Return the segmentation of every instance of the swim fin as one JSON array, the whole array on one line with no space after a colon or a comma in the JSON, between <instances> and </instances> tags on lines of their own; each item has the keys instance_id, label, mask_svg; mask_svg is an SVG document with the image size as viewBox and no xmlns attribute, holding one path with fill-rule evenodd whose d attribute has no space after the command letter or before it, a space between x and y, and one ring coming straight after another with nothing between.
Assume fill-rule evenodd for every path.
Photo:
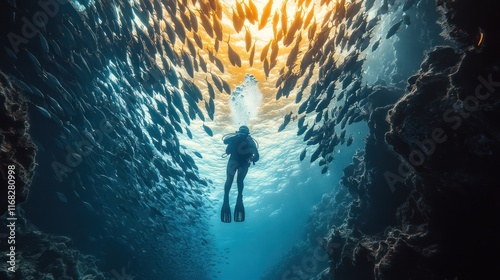
<instances>
[{"instance_id":1,"label":"swim fin","mask_svg":"<svg viewBox=\"0 0 500 280\"><path fill-rule=\"evenodd\" d=\"M243 222L245 219L245 213L244 206L242 201L242 197L240 194L237 198L237 201L235 206L234 217L234 221L237 222Z\"/></svg>"},{"instance_id":2,"label":"swim fin","mask_svg":"<svg viewBox=\"0 0 500 280\"><path fill-rule=\"evenodd\" d=\"M231 212L228 200L226 199L224 199L223 205L221 211L221 221L225 223L231 223Z\"/></svg>"}]
</instances>

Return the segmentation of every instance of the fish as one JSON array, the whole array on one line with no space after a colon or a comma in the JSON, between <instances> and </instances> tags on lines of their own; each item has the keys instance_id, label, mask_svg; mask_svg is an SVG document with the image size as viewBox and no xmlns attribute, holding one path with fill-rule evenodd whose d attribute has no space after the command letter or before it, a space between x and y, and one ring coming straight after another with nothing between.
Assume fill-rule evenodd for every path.
<instances>
[{"instance_id":1,"label":"fish","mask_svg":"<svg viewBox=\"0 0 500 280\"><path fill-rule=\"evenodd\" d=\"M346 11L345 16L346 19L352 19L360 10L363 3L363 1L358 1L354 3L351 3L351 5L349 5Z\"/></svg>"},{"instance_id":2,"label":"fish","mask_svg":"<svg viewBox=\"0 0 500 280\"><path fill-rule=\"evenodd\" d=\"M316 54L316 51L313 49L309 49L302 57L301 61L300 66L301 71L304 72L308 66L309 67L310 65L314 65L314 58Z\"/></svg>"},{"instance_id":3,"label":"fish","mask_svg":"<svg viewBox=\"0 0 500 280\"><path fill-rule=\"evenodd\" d=\"M178 39L180 39L183 43L185 42L186 34L185 28L182 23L182 22L177 19L176 17L172 17L171 20L173 21L174 25L174 30L177 35Z\"/></svg>"},{"instance_id":4,"label":"fish","mask_svg":"<svg viewBox=\"0 0 500 280\"><path fill-rule=\"evenodd\" d=\"M280 18L278 13L276 10L275 13L273 17L272 23L273 33L276 38L277 32L277 25L279 21Z\"/></svg>"},{"instance_id":5,"label":"fish","mask_svg":"<svg viewBox=\"0 0 500 280\"><path fill-rule=\"evenodd\" d=\"M271 44L271 48L270 61L271 65L276 62L276 60L278 53L279 50L278 41L273 41L272 46Z\"/></svg>"},{"instance_id":6,"label":"fish","mask_svg":"<svg viewBox=\"0 0 500 280\"><path fill-rule=\"evenodd\" d=\"M53 98L50 96L48 96L49 100L55 108L56 107L59 111L63 112L61 111L64 111L57 101Z\"/></svg>"},{"instance_id":7,"label":"fish","mask_svg":"<svg viewBox=\"0 0 500 280\"><path fill-rule=\"evenodd\" d=\"M205 14L209 14L212 9L210 5L210 4L205 1L198 1L198 3L202 12ZM175 0L172 2L176 2Z\"/></svg>"},{"instance_id":8,"label":"fish","mask_svg":"<svg viewBox=\"0 0 500 280\"><path fill-rule=\"evenodd\" d=\"M319 50L325 43L328 38L329 38L329 34L332 27L328 25L325 25L317 35L313 45L313 49Z\"/></svg>"},{"instance_id":9,"label":"fish","mask_svg":"<svg viewBox=\"0 0 500 280\"><path fill-rule=\"evenodd\" d=\"M197 156L197 157L201 159L202 158L204 157L198 152L197 151L193 151L193 154Z\"/></svg>"},{"instance_id":10,"label":"fish","mask_svg":"<svg viewBox=\"0 0 500 280\"><path fill-rule=\"evenodd\" d=\"M314 129L316 124L312 124L314 125L308 130L307 131L304 136L304 141L306 141L310 139L313 135L314 131L315 133Z\"/></svg>"},{"instance_id":11,"label":"fish","mask_svg":"<svg viewBox=\"0 0 500 280\"><path fill-rule=\"evenodd\" d=\"M68 203L68 201L67 197L63 194L59 192L56 192L56 194L59 200L65 203Z\"/></svg>"},{"instance_id":12,"label":"fish","mask_svg":"<svg viewBox=\"0 0 500 280\"><path fill-rule=\"evenodd\" d=\"M269 0L267 4L265 6L262 13L261 19L259 23L258 29L260 30L264 28L266 26L267 22L268 19L271 13L271 9L273 4L273 0Z\"/></svg>"},{"instance_id":13,"label":"fish","mask_svg":"<svg viewBox=\"0 0 500 280\"><path fill-rule=\"evenodd\" d=\"M60 48L58 43L57 45L57 42L53 40L50 40L50 45L52 46L52 50L56 53L57 56L62 57L63 55L62 56L61 46Z\"/></svg>"},{"instance_id":14,"label":"fish","mask_svg":"<svg viewBox=\"0 0 500 280\"><path fill-rule=\"evenodd\" d=\"M83 204L88 211L93 212L94 212L94 209L90 203L83 201Z\"/></svg>"},{"instance_id":15,"label":"fish","mask_svg":"<svg viewBox=\"0 0 500 280\"><path fill-rule=\"evenodd\" d=\"M255 43L254 43L250 53L249 60L249 64L251 68L253 65L254 58L255 52Z\"/></svg>"},{"instance_id":16,"label":"fish","mask_svg":"<svg viewBox=\"0 0 500 280\"><path fill-rule=\"evenodd\" d=\"M186 29L190 31L192 30L191 21L190 17L189 17L184 13L186 12L180 12L179 14L181 18L183 24Z\"/></svg>"},{"instance_id":17,"label":"fish","mask_svg":"<svg viewBox=\"0 0 500 280\"><path fill-rule=\"evenodd\" d=\"M403 20L400 20L400 21L393 25L389 30L386 36L386 39L388 39L394 35L395 34L396 34L400 27L403 22Z\"/></svg>"},{"instance_id":18,"label":"fish","mask_svg":"<svg viewBox=\"0 0 500 280\"><path fill-rule=\"evenodd\" d=\"M309 27L308 32L308 37L309 41L312 41L316 33L317 25L316 20L314 20L312 25Z\"/></svg>"},{"instance_id":19,"label":"fish","mask_svg":"<svg viewBox=\"0 0 500 280\"><path fill-rule=\"evenodd\" d=\"M206 74L208 71L206 62L202 56L198 53L198 59L200 67Z\"/></svg>"},{"instance_id":20,"label":"fish","mask_svg":"<svg viewBox=\"0 0 500 280\"><path fill-rule=\"evenodd\" d=\"M301 135L307 130L308 126L306 125L301 127L300 127L297 132L297 136L300 136Z\"/></svg>"},{"instance_id":21,"label":"fish","mask_svg":"<svg viewBox=\"0 0 500 280\"><path fill-rule=\"evenodd\" d=\"M248 19L248 20L252 25L255 24L255 17L254 19L253 15L252 11L251 11L249 6L245 3L244 3L246 19Z\"/></svg>"},{"instance_id":22,"label":"fish","mask_svg":"<svg viewBox=\"0 0 500 280\"><path fill-rule=\"evenodd\" d=\"M35 95L42 98L46 98L45 97L41 91L37 88L35 86L31 85L30 88Z\"/></svg>"},{"instance_id":23,"label":"fish","mask_svg":"<svg viewBox=\"0 0 500 280\"><path fill-rule=\"evenodd\" d=\"M270 70L269 65L269 63L266 57L264 60L264 71L266 78L266 80L269 75Z\"/></svg>"},{"instance_id":24,"label":"fish","mask_svg":"<svg viewBox=\"0 0 500 280\"><path fill-rule=\"evenodd\" d=\"M324 166L321 171L321 174L323 174L327 172L328 170L328 166Z\"/></svg>"},{"instance_id":25,"label":"fish","mask_svg":"<svg viewBox=\"0 0 500 280\"><path fill-rule=\"evenodd\" d=\"M209 90L209 95L211 99L215 99L215 92L212 86L207 79L205 79L207 84L208 92Z\"/></svg>"},{"instance_id":26,"label":"fish","mask_svg":"<svg viewBox=\"0 0 500 280\"><path fill-rule=\"evenodd\" d=\"M298 114L302 114L306 109L308 107L308 103L310 102L307 101L303 101L305 102L302 102L298 109Z\"/></svg>"},{"instance_id":27,"label":"fish","mask_svg":"<svg viewBox=\"0 0 500 280\"><path fill-rule=\"evenodd\" d=\"M245 41L246 51L249 52L251 46L252 40L252 36L249 29L248 28L247 26L246 28Z\"/></svg>"},{"instance_id":28,"label":"fish","mask_svg":"<svg viewBox=\"0 0 500 280\"><path fill-rule=\"evenodd\" d=\"M191 139L193 139L193 136L190 130L186 127L185 128L187 136Z\"/></svg>"},{"instance_id":29,"label":"fish","mask_svg":"<svg viewBox=\"0 0 500 280\"><path fill-rule=\"evenodd\" d=\"M306 148L304 148L300 154L299 157L300 161L303 161L306 155Z\"/></svg>"},{"instance_id":30,"label":"fish","mask_svg":"<svg viewBox=\"0 0 500 280\"><path fill-rule=\"evenodd\" d=\"M195 42L199 48L199 49L203 49L203 43L199 35L195 32L193 32L193 37Z\"/></svg>"},{"instance_id":31,"label":"fish","mask_svg":"<svg viewBox=\"0 0 500 280\"><path fill-rule=\"evenodd\" d=\"M210 127L209 127L204 124L203 123L203 128L207 134L208 135L211 137L213 137L213 132Z\"/></svg>"},{"instance_id":32,"label":"fish","mask_svg":"<svg viewBox=\"0 0 500 280\"><path fill-rule=\"evenodd\" d=\"M213 63L214 63L214 59L215 57L212 51L211 50L207 50L209 58L209 61Z\"/></svg>"},{"instance_id":33,"label":"fish","mask_svg":"<svg viewBox=\"0 0 500 280\"><path fill-rule=\"evenodd\" d=\"M260 57L261 62L264 61L264 60L267 56L268 51L270 46L272 42L272 40L270 40L263 48L261 52Z\"/></svg>"},{"instance_id":34,"label":"fish","mask_svg":"<svg viewBox=\"0 0 500 280\"><path fill-rule=\"evenodd\" d=\"M303 115L304 116L300 117L297 124L299 128L303 127L304 126L305 118L307 116Z\"/></svg>"},{"instance_id":35,"label":"fish","mask_svg":"<svg viewBox=\"0 0 500 280\"><path fill-rule=\"evenodd\" d=\"M170 25L170 24L165 21L165 30L169 39L172 44L175 44L176 40L176 35L174 30Z\"/></svg>"},{"instance_id":36,"label":"fish","mask_svg":"<svg viewBox=\"0 0 500 280\"><path fill-rule=\"evenodd\" d=\"M193 29L194 33L195 35L198 31L198 20L194 12L190 10L189 11L189 15L192 31Z\"/></svg>"},{"instance_id":37,"label":"fish","mask_svg":"<svg viewBox=\"0 0 500 280\"><path fill-rule=\"evenodd\" d=\"M295 62L297 57L299 53L299 46L301 39L301 37L300 32L294 46L288 55L286 62L286 67L287 65L290 69L292 67Z\"/></svg>"},{"instance_id":38,"label":"fish","mask_svg":"<svg viewBox=\"0 0 500 280\"><path fill-rule=\"evenodd\" d=\"M200 14L201 23L205 30L208 36L209 35L212 39L214 34L214 31L211 24L209 19L207 18L206 14L199 11L199 16Z\"/></svg>"},{"instance_id":39,"label":"fish","mask_svg":"<svg viewBox=\"0 0 500 280\"><path fill-rule=\"evenodd\" d=\"M205 107L210 118L212 120L214 119L215 105L212 97L211 99L210 97L209 102L206 102L205 100Z\"/></svg>"},{"instance_id":40,"label":"fish","mask_svg":"<svg viewBox=\"0 0 500 280\"><path fill-rule=\"evenodd\" d=\"M290 121L291 120L292 112L290 112L284 116L284 121L280 127L279 126L278 132L281 132L287 125Z\"/></svg>"},{"instance_id":41,"label":"fish","mask_svg":"<svg viewBox=\"0 0 500 280\"><path fill-rule=\"evenodd\" d=\"M318 158L322 150L322 146L318 146L316 150L315 150L311 156L310 162L312 163L315 162Z\"/></svg>"},{"instance_id":42,"label":"fish","mask_svg":"<svg viewBox=\"0 0 500 280\"><path fill-rule=\"evenodd\" d=\"M217 57L214 57L214 62L216 66L219 70L220 71L222 72L220 73L224 73L225 69L223 62Z\"/></svg>"},{"instance_id":43,"label":"fish","mask_svg":"<svg viewBox=\"0 0 500 280\"><path fill-rule=\"evenodd\" d=\"M239 33L243 27L243 24L241 19L238 15L238 14L233 7L232 12L233 12L232 15L233 26L236 32Z\"/></svg>"},{"instance_id":44,"label":"fish","mask_svg":"<svg viewBox=\"0 0 500 280\"><path fill-rule=\"evenodd\" d=\"M40 44L43 50L47 53L51 52L50 51L48 43L45 37L43 36L41 32L38 32L38 33Z\"/></svg>"},{"instance_id":45,"label":"fish","mask_svg":"<svg viewBox=\"0 0 500 280\"><path fill-rule=\"evenodd\" d=\"M32 88L27 84L24 82L18 79L14 79L14 83L22 90L30 94L33 94Z\"/></svg>"},{"instance_id":46,"label":"fish","mask_svg":"<svg viewBox=\"0 0 500 280\"><path fill-rule=\"evenodd\" d=\"M242 19L246 18L245 12L240 2L239 1L235 1L236 7L236 9L238 13L238 17Z\"/></svg>"},{"instance_id":47,"label":"fish","mask_svg":"<svg viewBox=\"0 0 500 280\"><path fill-rule=\"evenodd\" d=\"M225 92L229 95L231 95L231 88L228 82L223 79L221 79L223 88Z\"/></svg>"},{"instance_id":48,"label":"fish","mask_svg":"<svg viewBox=\"0 0 500 280\"><path fill-rule=\"evenodd\" d=\"M256 21L258 21L258 10L256 6L253 2L252 0L249 0L249 5L248 5L250 9L252 16L252 18Z\"/></svg>"},{"instance_id":49,"label":"fish","mask_svg":"<svg viewBox=\"0 0 500 280\"><path fill-rule=\"evenodd\" d=\"M281 28L283 36L284 36L287 34L288 30L288 19L286 7L287 1L284 1L281 8Z\"/></svg>"},{"instance_id":50,"label":"fish","mask_svg":"<svg viewBox=\"0 0 500 280\"><path fill-rule=\"evenodd\" d=\"M331 100L327 98L325 98L320 101L322 102L319 102L315 110L315 111L319 113L320 112L321 112L326 108L327 108ZM334 84L333 82L332 84Z\"/></svg>"},{"instance_id":51,"label":"fish","mask_svg":"<svg viewBox=\"0 0 500 280\"><path fill-rule=\"evenodd\" d=\"M324 48L323 55L325 56L329 56L329 55L334 53L335 47L335 42L334 38L331 38L326 44Z\"/></svg>"},{"instance_id":52,"label":"fish","mask_svg":"<svg viewBox=\"0 0 500 280\"><path fill-rule=\"evenodd\" d=\"M186 38L186 44L189 50L192 57L195 58L196 58L196 56L197 52L195 47L192 41L188 38Z\"/></svg>"},{"instance_id":53,"label":"fish","mask_svg":"<svg viewBox=\"0 0 500 280\"><path fill-rule=\"evenodd\" d=\"M347 138L346 145L349 147L353 142L354 138L352 134L351 134L348 139Z\"/></svg>"},{"instance_id":54,"label":"fish","mask_svg":"<svg viewBox=\"0 0 500 280\"><path fill-rule=\"evenodd\" d=\"M185 52L183 50L182 53L183 64L186 71L191 78L194 78L194 70L193 63L190 56Z\"/></svg>"},{"instance_id":55,"label":"fish","mask_svg":"<svg viewBox=\"0 0 500 280\"><path fill-rule=\"evenodd\" d=\"M241 67L241 65L242 65L240 56L237 54L231 46L228 39L227 43L228 47L228 53L229 59L232 65L235 66Z\"/></svg>"},{"instance_id":56,"label":"fish","mask_svg":"<svg viewBox=\"0 0 500 280\"><path fill-rule=\"evenodd\" d=\"M213 24L213 29L215 33L217 40L222 41L223 39L223 28L220 20L216 14L214 13L212 14Z\"/></svg>"},{"instance_id":57,"label":"fish","mask_svg":"<svg viewBox=\"0 0 500 280\"><path fill-rule=\"evenodd\" d=\"M308 27L314 15L314 6L309 12L306 17L304 21L303 26L304 29Z\"/></svg>"},{"instance_id":58,"label":"fish","mask_svg":"<svg viewBox=\"0 0 500 280\"><path fill-rule=\"evenodd\" d=\"M211 74L212 80L219 91L220 92L222 93L223 92L223 88L222 83L218 77L212 73Z\"/></svg>"},{"instance_id":59,"label":"fish","mask_svg":"<svg viewBox=\"0 0 500 280\"><path fill-rule=\"evenodd\" d=\"M42 107L37 105L35 105L35 106L41 114L48 118L52 118L52 117L49 111Z\"/></svg>"},{"instance_id":60,"label":"fish","mask_svg":"<svg viewBox=\"0 0 500 280\"><path fill-rule=\"evenodd\" d=\"M288 97L290 93L293 89L294 88L299 77L299 75L297 74L292 73L292 74L288 76L284 83L283 87L283 91L285 96Z\"/></svg>"},{"instance_id":61,"label":"fish","mask_svg":"<svg viewBox=\"0 0 500 280\"><path fill-rule=\"evenodd\" d=\"M346 28L345 24L341 24L341 27L340 25L339 30L336 36L335 42L338 46L343 38L344 40L344 36L346 29Z\"/></svg>"},{"instance_id":62,"label":"fish","mask_svg":"<svg viewBox=\"0 0 500 280\"><path fill-rule=\"evenodd\" d=\"M380 39L376 41L373 45L371 51L373 52L378 48L380 43Z\"/></svg>"},{"instance_id":63,"label":"fish","mask_svg":"<svg viewBox=\"0 0 500 280\"><path fill-rule=\"evenodd\" d=\"M42 64L40 64L40 62L32 53L27 50L25 50L27 55L28 55L29 58L38 69L41 69L42 68Z\"/></svg>"},{"instance_id":64,"label":"fish","mask_svg":"<svg viewBox=\"0 0 500 280\"><path fill-rule=\"evenodd\" d=\"M332 9L330 9L325 15L323 19L323 21L321 25L321 27L325 26L330 21L332 21L332 14L334 10Z\"/></svg>"},{"instance_id":65,"label":"fish","mask_svg":"<svg viewBox=\"0 0 500 280\"><path fill-rule=\"evenodd\" d=\"M214 45L214 49L216 53L219 51L220 44L218 39L215 39Z\"/></svg>"}]
</instances>

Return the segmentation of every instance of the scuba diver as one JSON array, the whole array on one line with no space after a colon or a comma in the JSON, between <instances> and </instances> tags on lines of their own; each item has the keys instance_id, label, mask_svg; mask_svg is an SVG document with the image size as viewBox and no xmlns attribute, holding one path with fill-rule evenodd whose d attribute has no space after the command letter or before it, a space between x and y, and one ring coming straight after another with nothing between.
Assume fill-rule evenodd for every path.
<instances>
[{"instance_id":1,"label":"scuba diver","mask_svg":"<svg viewBox=\"0 0 500 280\"><path fill-rule=\"evenodd\" d=\"M248 126L241 126L237 132L225 135L223 138L223 142L228 145L226 148L226 154L230 155L227 166L227 179L224 188L224 200L221 212L221 221L227 223L231 223L231 212L229 204L229 193L236 173L237 171L237 180L238 194L234 212L234 222L243 222L245 218L245 213L242 198L242 193L244 185L243 181L248 171L251 161L254 165L259 160L258 145L256 141L250 136L250 132Z\"/></svg>"}]
</instances>

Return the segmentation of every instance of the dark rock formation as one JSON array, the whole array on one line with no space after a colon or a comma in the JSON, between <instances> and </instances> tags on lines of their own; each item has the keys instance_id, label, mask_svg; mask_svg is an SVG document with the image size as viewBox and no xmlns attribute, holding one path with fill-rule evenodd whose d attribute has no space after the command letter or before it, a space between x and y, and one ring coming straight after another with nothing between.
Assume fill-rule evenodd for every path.
<instances>
[{"instance_id":1,"label":"dark rock formation","mask_svg":"<svg viewBox=\"0 0 500 280\"><path fill-rule=\"evenodd\" d=\"M74 249L71 241L68 237L50 235L40 232L23 217L21 212L16 222L16 243L15 247L16 259L16 263L15 272L7 271L8 267L6 264L9 258L5 252L8 252L2 248L2 254L0 260L3 264L0 269L0 279L58 279L65 280L73 279L96 280L111 279L112 275L102 273L97 267L97 259L91 256L81 254L79 251ZM2 227L5 228L6 226L2 220Z\"/></svg>"},{"instance_id":2,"label":"dark rock formation","mask_svg":"<svg viewBox=\"0 0 500 280\"><path fill-rule=\"evenodd\" d=\"M6 75L0 72L0 164L0 172L2 180L2 197L7 194L8 170L8 166L13 164L14 168L15 187L15 198L16 204L23 202L26 198L28 194L28 190L33 174L34 164L34 160L36 149L28 133L29 127L27 119L27 102L15 87ZM7 210L7 198L0 200L0 215L3 215Z\"/></svg>"},{"instance_id":3,"label":"dark rock formation","mask_svg":"<svg viewBox=\"0 0 500 280\"><path fill-rule=\"evenodd\" d=\"M345 168L340 188L335 195L326 196L311 214L308 232L313 232L327 225L328 236L323 240L323 248L329 255L329 267L308 278L301 278L305 272L292 274L287 278L278 278L298 260L291 255L287 255L280 267L269 273L265 279L398 279L488 279L496 275L496 267L500 259L495 253L500 249L500 227L498 198L500 193L496 176L500 165L500 126L498 122L500 111L500 80L498 28L493 22L499 10L495 1L436 1L446 19L444 32L459 43L459 48L439 47L429 52L419 71L408 80L407 94L398 101L388 97L390 90L382 87L373 90L369 120L370 134L367 139L365 150L357 153L352 164ZM309 238L294 254L304 254L316 245ZM386 100L387 104L377 103L372 100ZM385 98L376 99L376 91Z\"/></svg>"}]
</instances>

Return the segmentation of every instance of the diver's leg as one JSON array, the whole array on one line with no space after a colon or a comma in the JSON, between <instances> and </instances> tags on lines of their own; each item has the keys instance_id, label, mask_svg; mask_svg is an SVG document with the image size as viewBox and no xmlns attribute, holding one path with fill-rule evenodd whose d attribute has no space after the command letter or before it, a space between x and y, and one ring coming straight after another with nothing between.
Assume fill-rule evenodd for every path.
<instances>
[{"instance_id":1,"label":"diver's leg","mask_svg":"<svg viewBox=\"0 0 500 280\"><path fill-rule=\"evenodd\" d=\"M249 164L244 163L246 164L240 164L239 169L238 167L237 181L238 193L238 197L241 197L244 186L244 180L248 172Z\"/></svg>"},{"instance_id":2,"label":"diver's leg","mask_svg":"<svg viewBox=\"0 0 500 280\"><path fill-rule=\"evenodd\" d=\"M245 213L242 196L243 187L244 187L243 181L248 171L249 164L244 163L239 165L237 179L238 193L234 213L234 221L237 222L243 222L245 219Z\"/></svg>"},{"instance_id":3,"label":"diver's leg","mask_svg":"<svg viewBox=\"0 0 500 280\"><path fill-rule=\"evenodd\" d=\"M233 160L229 160L228 163L226 173L227 173L227 177L224 189L224 198L223 205L221 211L221 221L226 223L230 223L231 221L231 212L229 204L229 192L231 188L232 183L234 179L235 173L238 168L238 166L237 162Z\"/></svg>"},{"instance_id":4,"label":"diver's leg","mask_svg":"<svg viewBox=\"0 0 500 280\"><path fill-rule=\"evenodd\" d=\"M224 198L225 200L228 199L229 193L230 190L234 179L235 174L238 169L238 162L233 160L229 160L228 163L226 171L227 177L224 189Z\"/></svg>"}]
</instances>

